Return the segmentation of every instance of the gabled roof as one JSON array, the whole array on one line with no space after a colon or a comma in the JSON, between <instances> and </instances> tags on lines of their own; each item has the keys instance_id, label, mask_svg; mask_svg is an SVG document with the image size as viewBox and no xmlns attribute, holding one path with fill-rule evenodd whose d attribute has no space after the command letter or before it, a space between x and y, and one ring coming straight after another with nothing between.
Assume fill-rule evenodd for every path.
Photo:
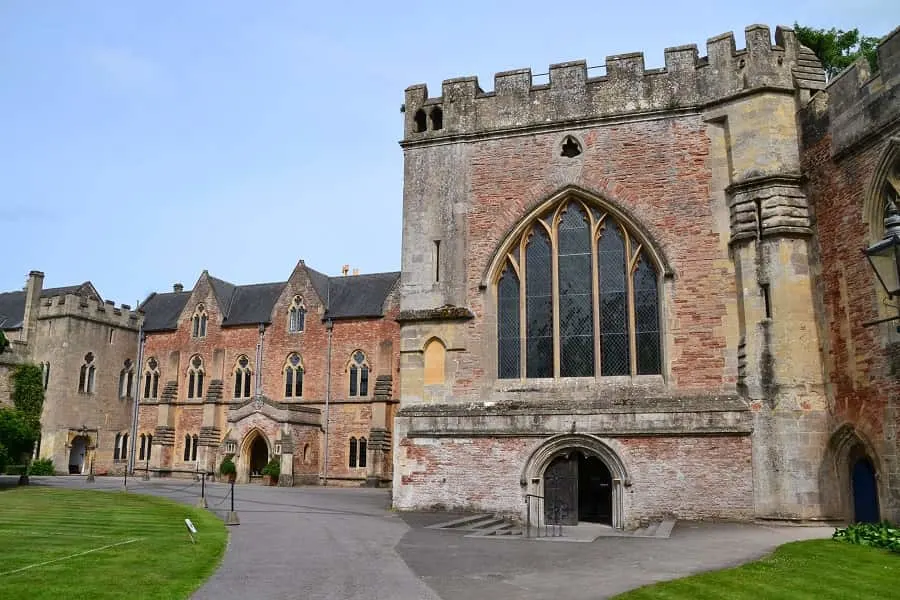
<instances>
[{"instance_id":1,"label":"gabled roof","mask_svg":"<svg viewBox=\"0 0 900 600\"><path fill-rule=\"evenodd\" d=\"M12 292L0 293L0 329L5 330L19 329L23 326L26 298L26 291L16 291ZM77 285L42 289L41 298L47 298L64 295L76 295L95 299L102 302L102 298L92 284L88 281Z\"/></svg>"},{"instance_id":2,"label":"gabled roof","mask_svg":"<svg viewBox=\"0 0 900 600\"><path fill-rule=\"evenodd\" d=\"M144 312L144 322L143 327L144 331L164 331L177 329L178 319L192 292L152 293L138 308Z\"/></svg>"},{"instance_id":3,"label":"gabled roof","mask_svg":"<svg viewBox=\"0 0 900 600\"><path fill-rule=\"evenodd\" d=\"M399 272L335 277L330 277L307 267L310 281L326 308L324 318L338 319L380 317L384 315L384 303L400 276ZM246 285L237 285L209 276L209 280L223 316L223 327L271 322L273 308L288 282L276 282ZM145 313L144 331L163 331L176 329L179 317L191 295L191 291L151 294L139 308Z\"/></svg>"}]
</instances>

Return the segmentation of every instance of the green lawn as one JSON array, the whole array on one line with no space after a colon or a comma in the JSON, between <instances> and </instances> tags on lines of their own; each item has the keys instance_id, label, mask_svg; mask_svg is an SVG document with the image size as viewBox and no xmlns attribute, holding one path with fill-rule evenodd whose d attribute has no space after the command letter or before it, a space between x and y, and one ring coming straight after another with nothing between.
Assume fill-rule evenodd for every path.
<instances>
[{"instance_id":1,"label":"green lawn","mask_svg":"<svg viewBox=\"0 0 900 600\"><path fill-rule=\"evenodd\" d=\"M684 600L718 599L739 600L743 599L766 600L790 599L833 600L900 598L900 554L829 540L812 540L787 544L778 548L774 553L760 560L740 567L697 575L678 580L656 584L617 596L615 600L636 600L649 599Z\"/></svg>"},{"instance_id":2,"label":"green lawn","mask_svg":"<svg viewBox=\"0 0 900 600\"><path fill-rule=\"evenodd\" d=\"M224 524L210 512L159 498L116 492L83 491L22 487L0 492L0 597L4 600L30 599L102 600L118 598L165 599L185 598L216 570L224 552L227 536ZM191 544L184 522L189 517L199 532L197 544Z\"/></svg>"}]
</instances>

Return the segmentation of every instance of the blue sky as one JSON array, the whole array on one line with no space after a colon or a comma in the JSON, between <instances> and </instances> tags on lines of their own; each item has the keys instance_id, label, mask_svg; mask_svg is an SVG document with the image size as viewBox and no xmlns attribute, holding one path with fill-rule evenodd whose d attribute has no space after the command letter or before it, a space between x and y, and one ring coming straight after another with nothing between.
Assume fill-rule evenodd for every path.
<instances>
[{"instance_id":1,"label":"blue sky","mask_svg":"<svg viewBox=\"0 0 900 600\"><path fill-rule=\"evenodd\" d=\"M451 2L117 2L3 0L0 5L0 111L5 116L0 141L0 228L3 232L0 290L21 289L29 269L44 270L50 287L92 280L104 297L131 304L180 280L190 288L203 269L236 283L284 280L300 257L318 270L337 275L343 263L369 273L400 268L402 169L400 106L406 86L423 81L436 96L444 78L478 74L483 89L491 89L494 72L527 66L542 74L550 63L586 58L590 66L603 63L605 56L643 50L648 68L662 65L664 47L696 42L705 55L705 39L733 29L741 48L745 25L801 23L818 27L860 28L864 33L881 36L900 23L900 5L894 0L824 0L732 2L499 2L459 0Z\"/></svg>"}]
</instances>

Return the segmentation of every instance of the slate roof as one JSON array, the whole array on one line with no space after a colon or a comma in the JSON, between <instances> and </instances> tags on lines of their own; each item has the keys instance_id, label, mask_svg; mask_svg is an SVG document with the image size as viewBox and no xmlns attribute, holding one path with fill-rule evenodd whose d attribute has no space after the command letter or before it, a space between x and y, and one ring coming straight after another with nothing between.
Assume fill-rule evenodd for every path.
<instances>
[{"instance_id":1,"label":"slate roof","mask_svg":"<svg viewBox=\"0 0 900 600\"><path fill-rule=\"evenodd\" d=\"M16 291L12 292L0 293L0 329L5 330L20 329L23 325L26 297L26 291ZM43 289L41 294L42 298L71 294L92 297L102 301L90 281L77 285Z\"/></svg>"},{"instance_id":2,"label":"slate roof","mask_svg":"<svg viewBox=\"0 0 900 600\"><path fill-rule=\"evenodd\" d=\"M312 285L326 306L325 318L340 319L374 317L382 317L385 300L399 279L400 273L396 272L334 277L330 277L307 267L307 271ZM287 282L276 282L246 285L236 285L210 276L209 280L218 304L224 315L223 327L271 322L272 311ZM191 294L190 290L182 292L156 293L150 295L139 308L145 313L144 331L176 330L179 317Z\"/></svg>"}]
</instances>

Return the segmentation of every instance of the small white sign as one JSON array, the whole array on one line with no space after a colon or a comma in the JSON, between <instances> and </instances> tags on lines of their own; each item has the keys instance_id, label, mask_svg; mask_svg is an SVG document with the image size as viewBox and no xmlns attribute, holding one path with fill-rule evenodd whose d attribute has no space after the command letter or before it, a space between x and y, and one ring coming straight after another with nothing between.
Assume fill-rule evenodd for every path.
<instances>
[{"instance_id":1,"label":"small white sign","mask_svg":"<svg viewBox=\"0 0 900 600\"><path fill-rule=\"evenodd\" d=\"M192 543L195 543L195 535L198 533L194 525L190 519L186 518L184 521L187 529L189 533Z\"/></svg>"}]
</instances>

